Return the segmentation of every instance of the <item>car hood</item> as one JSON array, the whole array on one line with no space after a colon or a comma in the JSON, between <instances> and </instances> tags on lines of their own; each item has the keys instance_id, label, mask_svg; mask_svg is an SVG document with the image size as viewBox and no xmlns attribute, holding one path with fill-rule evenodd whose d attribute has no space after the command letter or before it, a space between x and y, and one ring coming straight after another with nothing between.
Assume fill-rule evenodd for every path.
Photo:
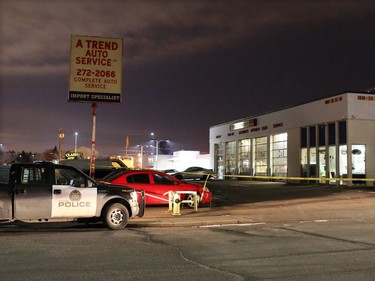
<instances>
[{"instance_id":1,"label":"car hood","mask_svg":"<svg viewBox=\"0 0 375 281\"><path fill-rule=\"evenodd\" d=\"M203 188L203 186L199 184L193 183L188 183L182 182L178 185L181 187L192 188L196 188L198 190Z\"/></svg>"},{"instance_id":2,"label":"car hood","mask_svg":"<svg viewBox=\"0 0 375 281\"><path fill-rule=\"evenodd\" d=\"M131 191L135 191L135 189L130 187L118 185L105 183L98 183L97 186L98 190L103 191L116 191L120 192L125 190L131 192Z\"/></svg>"}]
</instances>

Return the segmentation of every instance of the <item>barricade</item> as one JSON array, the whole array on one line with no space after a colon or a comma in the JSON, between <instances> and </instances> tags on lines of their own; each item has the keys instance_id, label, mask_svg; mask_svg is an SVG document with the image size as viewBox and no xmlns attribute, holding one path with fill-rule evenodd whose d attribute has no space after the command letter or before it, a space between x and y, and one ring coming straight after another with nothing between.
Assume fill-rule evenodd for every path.
<instances>
[{"instance_id":1,"label":"barricade","mask_svg":"<svg viewBox=\"0 0 375 281\"><path fill-rule=\"evenodd\" d=\"M169 207L169 211L172 211L172 215L181 215L181 204L187 203L189 204L193 204L194 211L198 211L198 199L197 192L195 191L169 191L165 193L164 194L164 195L168 194ZM193 200L181 200L181 194L185 195L188 194L192 194L193 196Z\"/></svg>"}]
</instances>

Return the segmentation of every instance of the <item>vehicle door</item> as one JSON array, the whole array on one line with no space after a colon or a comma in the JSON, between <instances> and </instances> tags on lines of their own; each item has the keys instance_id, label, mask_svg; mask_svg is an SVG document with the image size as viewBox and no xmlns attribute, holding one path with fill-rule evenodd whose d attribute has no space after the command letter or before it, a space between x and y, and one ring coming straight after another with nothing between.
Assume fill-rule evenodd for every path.
<instances>
[{"instance_id":1,"label":"vehicle door","mask_svg":"<svg viewBox=\"0 0 375 281\"><path fill-rule=\"evenodd\" d=\"M26 164L24 165L17 166L16 176L14 188L14 212L13 216L15 220L36 219L48 219L51 215L51 207L52 185L50 180L48 177L48 167L41 165L30 165Z\"/></svg>"},{"instance_id":2,"label":"vehicle door","mask_svg":"<svg viewBox=\"0 0 375 281\"><path fill-rule=\"evenodd\" d=\"M139 191L144 189L145 193L145 197L146 205L160 204L160 196L158 196L155 192L153 184L151 184L150 173L148 172L134 172L136 173L131 173L125 176L125 179L123 183L120 183L126 185Z\"/></svg>"},{"instance_id":3,"label":"vehicle door","mask_svg":"<svg viewBox=\"0 0 375 281\"><path fill-rule=\"evenodd\" d=\"M160 203L167 204L169 201L169 196L168 192L171 191L179 191L179 182L168 176L163 174L157 173L152 173L152 182L151 180L152 189L157 197L160 201Z\"/></svg>"},{"instance_id":4,"label":"vehicle door","mask_svg":"<svg viewBox=\"0 0 375 281\"><path fill-rule=\"evenodd\" d=\"M52 187L52 211L51 218L74 218L95 217L97 206L97 189L94 182L88 177L74 168L66 166L57 166L55 169L55 175L54 184Z\"/></svg>"}]
</instances>

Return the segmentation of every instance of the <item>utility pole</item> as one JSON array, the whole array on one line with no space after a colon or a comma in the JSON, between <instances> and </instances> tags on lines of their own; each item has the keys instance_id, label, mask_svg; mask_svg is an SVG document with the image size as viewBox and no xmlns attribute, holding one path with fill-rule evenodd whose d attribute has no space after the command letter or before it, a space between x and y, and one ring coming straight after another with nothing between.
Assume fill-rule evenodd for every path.
<instances>
[{"instance_id":1,"label":"utility pole","mask_svg":"<svg viewBox=\"0 0 375 281\"><path fill-rule=\"evenodd\" d=\"M59 132L59 160L63 159L62 158L62 146L64 135L63 131L60 127Z\"/></svg>"},{"instance_id":2,"label":"utility pole","mask_svg":"<svg viewBox=\"0 0 375 281\"><path fill-rule=\"evenodd\" d=\"M126 136L125 145L125 156L128 157L128 153L129 143L129 136Z\"/></svg>"}]
</instances>

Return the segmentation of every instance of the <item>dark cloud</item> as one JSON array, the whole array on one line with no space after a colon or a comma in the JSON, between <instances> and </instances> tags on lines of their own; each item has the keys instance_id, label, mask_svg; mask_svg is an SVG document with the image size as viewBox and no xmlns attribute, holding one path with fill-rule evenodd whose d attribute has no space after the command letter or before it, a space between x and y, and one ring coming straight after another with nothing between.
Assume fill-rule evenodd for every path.
<instances>
[{"instance_id":1,"label":"dark cloud","mask_svg":"<svg viewBox=\"0 0 375 281\"><path fill-rule=\"evenodd\" d=\"M94 1L90 0L76 1L4 0L2 4L2 35L8 40L2 40L2 48L1 59L5 66L13 71L22 71L24 66L27 71L40 69L46 71L67 68L68 64L70 34L124 37L126 56L128 63L139 60L146 61L159 58L164 59L179 56L187 56L198 53L208 53L215 49L236 46L242 41L251 38L255 40L267 39L273 36L280 27L301 26L307 28L311 26L335 24L349 19L350 21L368 19L374 10L374 4L370 1L239 1L233 3L226 1Z\"/></svg>"},{"instance_id":2,"label":"dark cloud","mask_svg":"<svg viewBox=\"0 0 375 281\"><path fill-rule=\"evenodd\" d=\"M73 146L74 131L79 131L79 141L82 145L91 146L91 104L67 103L71 34L124 38L124 92L122 105L99 104L98 115L97 148L104 153L117 153L124 149L125 136L130 135L132 145L148 142L150 131L156 131L158 139L175 139L175 148L208 151L208 126L269 111L349 90L363 90L373 86L374 72L371 67L374 45L374 18L375 2L371 1L108 1L91 0L71 1L1 0L0 5L1 26L0 59L0 141L16 151L20 149L40 151L57 145L57 130L62 127L66 133L65 146Z\"/></svg>"}]
</instances>

